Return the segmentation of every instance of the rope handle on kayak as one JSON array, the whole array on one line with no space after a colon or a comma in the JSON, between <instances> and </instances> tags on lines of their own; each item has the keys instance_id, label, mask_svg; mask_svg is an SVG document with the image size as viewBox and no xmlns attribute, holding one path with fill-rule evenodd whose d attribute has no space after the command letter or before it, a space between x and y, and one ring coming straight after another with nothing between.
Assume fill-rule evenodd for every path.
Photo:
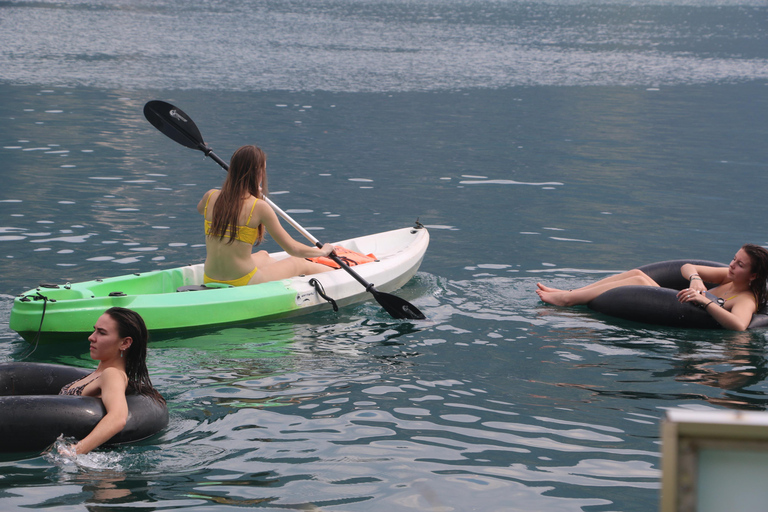
<instances>
[{"instance_id":1,"label":"rope handle on kayak","mask_svg":"<svg viewBox=\"0 0 768 512\"><path fill-rule=\"evenodd\" d=\"M315 290L321 297L332 305L334 312L338 312L338 306L335 300L327 295L321 283L317 279L313 278L309 280L309 284L313 286Z\"/></svg>"},{"instance_id":2,"label":"rope handle on kayak","mask_svg":"<svg viewBox=\"0 0 768 512\"><path fill-rule=\"evenodd\" d=\"M36 335L32 344L32 350L28 353L20 357L21 360L25 359L34 353L38 345L42 330L42 327L46 311L48 301L55 302L55 300L49 298L38 291L34 297L34 300L43 300L43 307L42 311L40 324Z\"/></svg>"}]
</instances>

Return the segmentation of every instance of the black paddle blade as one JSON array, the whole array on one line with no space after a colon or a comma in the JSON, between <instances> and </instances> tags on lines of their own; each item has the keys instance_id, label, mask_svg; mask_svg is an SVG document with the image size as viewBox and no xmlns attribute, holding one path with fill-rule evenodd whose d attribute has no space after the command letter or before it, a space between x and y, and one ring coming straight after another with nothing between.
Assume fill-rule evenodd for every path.
<instances>
[{"instance_id":1,"label":"black paddle blade","mask_svg":"<svg viewBox=\"0 0 768 512\"><path fill-rule=\"evenodd\" d=\"M423 320L427 318L425 315L413 305L397 296L382 292L370 290L379 304L395 319Z\"/></svg>"},{"instance_id":2,"label":"black paddle blade","mask_svg":"<svg viewBox=\"0 0 768 512\"><path fill-rule=\"evenodd\" d=\"M154 100L146 103L144 107L144 114L147 120L155 127L167 136L178 143L190 148L207 152L208 148L204 141L198 128L189 116L180 109L166 102L158 100Z\"/></svg>"}]
</instances>

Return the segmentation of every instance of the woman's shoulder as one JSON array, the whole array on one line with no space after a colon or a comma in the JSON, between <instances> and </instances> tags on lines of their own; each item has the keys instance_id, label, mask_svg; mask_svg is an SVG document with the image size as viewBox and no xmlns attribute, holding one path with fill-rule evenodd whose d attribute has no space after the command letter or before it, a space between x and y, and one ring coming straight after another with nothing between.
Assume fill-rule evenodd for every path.
<instances>
[{"instance_id":1,"label":"woman's shoulder","mask_svg":"<svg viewBox=\"0 0 768 512\"><path fill-rule=\"evenodd\" d=\"M746 290L741 292L740 292L737 297L738 298L745 298L756 305L757 303L757 298L752 290Z\"/></svg>"},{"instance_id":2,"label":"woman's shoulder","mask_svg":"<svg viewBox=\"0 0 768 512\"><path fill-rule=\"evenodd\" d=\"M102 376L107 376L111 377L118 376L127 376L126 371L120 368L113 366L105 367L102 372Z\"/></svg>"},{"instance_id":3,"label":"woman's shoulder","mask_svg":"<svg viewBox=\"0 0 768 512\"><path fill-rule=\"evenodd\" d=\"M268 203L260 198L258 198L255 202L253 209L252 221L251 221L250 225L255 226L253 225L264 224L269 229L273 229L275 224L280 224L276 213Z\"/></svg>"},{"instance_id":4,"label":"woman's shoulder","mask_svg":"<svg viewBox=\"0 0 768 512\"><path fill-rule=\"evenodd\" d=\"M253 211L261 216L268 214L273 212L272 208L267 204L267 202L259 198L254 198L254 196L250 196L247 201L250 201L251 199L255 199L253 206Z\"/></svg>"},{"instance_id":5,"label":"woman's shoulder","mask_svg":"<svg viewBox=\"0 0 768 512\"><path fill-rule=\"evenodd\" d=\"M128 380L127 373L119 368L115 367L106 367L102 372L101 376L103 385L109 382L122 382L127 384Z\"/></svg>"},{"instance_id":6,"label":"woman's shoulder","mask_svg":"<svg viewBox=\"0 0 768 512\"><path fill-rule=\"evenodd\" d=\"M726 304L731 303L732 305L731 310L738 305L743 305L743 307L747 307L757 312L758 307L758 303L757 299L754 294L751 290L748 290L737 293L734 297L730 298L726 298Z\"/></svg>"},{"instance_id":7,"label":"woman's shoulder","mask_svg":"<svg viewBox=\"0 0 768 512\"><path fill-rule=\"evenodd\" d=\"M219 191L216 189L210 189L203 195L198 204L197 209L200 214L204 214L204 211L213 193Z\"/></svg>"}]
</instances>

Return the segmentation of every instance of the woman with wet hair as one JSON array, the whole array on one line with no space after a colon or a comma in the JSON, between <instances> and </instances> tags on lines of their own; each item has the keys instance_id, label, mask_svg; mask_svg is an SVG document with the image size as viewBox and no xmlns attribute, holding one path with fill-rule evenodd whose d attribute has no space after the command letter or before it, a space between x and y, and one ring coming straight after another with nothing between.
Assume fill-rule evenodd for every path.
<instances>
[{"instance_id":1,"label":"woman with wet hair","mask_svg":"<svg viewBox=\"0 0 768 512\"><path fill-rule=\"evenodd\" d=\"M148 333L145 323L139 314L129 309L118 307L112 307L99 317L89 338L91 358L100 362L92 373L61 388L60 394L65 395L90 396L101 398L107 413L88 435L71 446L63 449L71 456L87 453L104 443L123 430L128 418L128 407L125 394L139 394L146 395L162 403L166 402L152 385L146 365Z\"/></svg>"}]
</instances>

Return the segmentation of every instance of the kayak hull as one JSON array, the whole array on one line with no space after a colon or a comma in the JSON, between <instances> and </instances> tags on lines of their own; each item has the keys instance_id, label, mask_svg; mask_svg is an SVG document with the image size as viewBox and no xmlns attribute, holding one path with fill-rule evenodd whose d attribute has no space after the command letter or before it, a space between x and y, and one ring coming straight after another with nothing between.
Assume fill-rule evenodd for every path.
<instances>
[{"instance_id":1,"label":"kayak hull","mask_svg":"<svg viewBox=\"0 0 768 512\"><path fill-rule=\"evenodd\" d=\"M207 328L289 317L332 308L309 281L316 279L322 286L326 294L342 306L369 299L371 295L343 269L255 285L236 287L214 287L197 291L176 291L185 287L198 288L203 284L203 263L181 267L62 285L42 285L15 298L9 326L28 341L45 342L76 338L82 340L84 334L89 334L96 320L108 308L118 306L132 309L141 314L154 337L176 333L181 330ZM351 250L377 256L377 261L356 266L352 269L380 291L389 292L401 287L411 279L420 266L429 243L429 232L423 227L400 229L333 243ZM270 254L275 260L289 257L285 252Z\"/></svg>"}]
</instances>

